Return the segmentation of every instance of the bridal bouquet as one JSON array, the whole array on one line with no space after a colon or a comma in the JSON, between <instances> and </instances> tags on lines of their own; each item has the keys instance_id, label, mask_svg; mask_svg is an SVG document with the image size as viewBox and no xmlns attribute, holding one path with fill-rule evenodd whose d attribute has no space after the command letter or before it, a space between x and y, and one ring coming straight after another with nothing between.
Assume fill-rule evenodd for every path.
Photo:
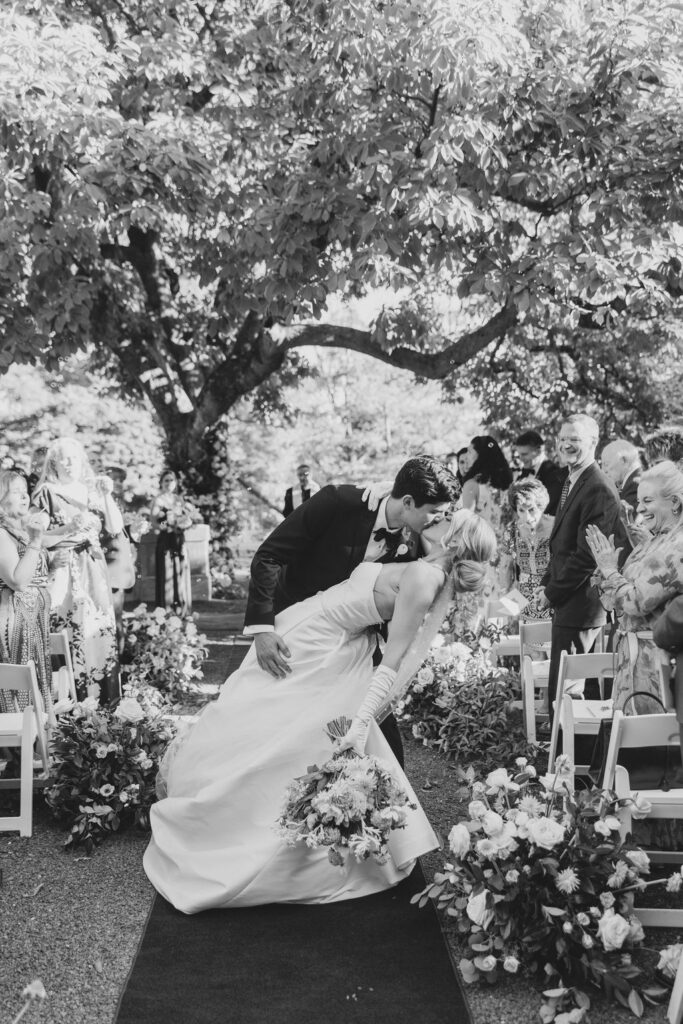
<instances>
[{"instance_id":1,"label":"bridal bouquet","mask_svg":"<svg viewBox=\"0 0 683 1024\"><path fill-rule=\"evenodd\" d=\"M415 807L384 764L374 757L346 751L334 755L320 767L316 765L309 767L306 774L293 780L288 789L283 810L277 822L279 835L290 846L303 841L310 848L329 847L328 858L337 867L346 863L342 850L346 849L360 862L372 856L379 864L387 860L387 843L392 830L405 827L408 809ZM328 723L326 732L332 740L346 735L351 723L349 719L341 718Z\"/></svg>"}]
</instances>

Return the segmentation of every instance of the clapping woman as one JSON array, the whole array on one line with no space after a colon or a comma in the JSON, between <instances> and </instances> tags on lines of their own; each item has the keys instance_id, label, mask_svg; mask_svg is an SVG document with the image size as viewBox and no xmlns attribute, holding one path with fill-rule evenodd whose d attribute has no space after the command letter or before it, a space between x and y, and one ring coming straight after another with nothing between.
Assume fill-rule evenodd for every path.
<instances>
[{"instance_id":1,"label":"clapping woman","mask_svg":"<svg viewBox=\"0 0 683 1024\"><path fill-rule=\"evenodd\" d=\"M587 528L587 541L597 565L596 579L604 607L616 611L618 627L615 649L616 661L613 694L615 708L624 708L626 714L655 713L661 710L660 704L641 695L624 704L633 692L649 692L662 699L662 668L668 666L668 655L656 646L650 631L669 600L683 592L683 473L671 462L665 461L644 472L638 487L638 513L650 536L635 547L620 569L614 543L593 526Z\"/></svg>"},{"instance_id":2,"label":"clapping woman","mask_svg":"<svg viewBox=\"0 0 683 1024\"><path fill-rule=\"evenodd\" d=\"M99 685L101 702L116 700L120 695L115 619L107 568L101 545L101 533L118 534L123 528L122 516L112 497L112 481L106 477L94 477L85 452L78 441L61 437L50 446L42 474L32 498L33 505L46 514L46 543L49 548L67 553L66 565L56 569L50 588L52 604L52 627L56 630L67 628L70 635L77 691L80 697L86 697L89 685Z\"/></svg>"},{"instance_id":3,"label":"clapping woman","mask_svg":"<svg viewBox=\"0 0 683 1024\"><path fill-rule=\"evenodd\" d=\"M40 516L29 516L29 498L26 480L23 474L10 469L0 471L0 662L10 664L26 664L30 659L34 662L39 685L46 708L51 700L51 674L49 650L49 621L50 599L48 589L48 562L43 543L43 523ZM5 691L0 691L0 712L9 712L26 705L29 696L17 691L10 699Z\"/></svg>"}]
</instances>

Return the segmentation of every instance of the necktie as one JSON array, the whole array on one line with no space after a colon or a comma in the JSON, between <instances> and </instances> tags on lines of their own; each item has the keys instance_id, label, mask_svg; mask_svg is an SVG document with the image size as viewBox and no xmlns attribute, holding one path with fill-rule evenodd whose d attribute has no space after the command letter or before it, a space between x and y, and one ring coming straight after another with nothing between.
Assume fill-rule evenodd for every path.
<instances>
[{"instance_id":1,"label":"necktie","mask_svg":"<svg viewBox=\"0 0 683 1024\"><path fill-rule=\"evenodd\" d=\"M570 488L570 479L568 475L564 482L562 489L558 506L558 509L562 509L564 505L568 495Z\"/></svg>"}]
</instances>

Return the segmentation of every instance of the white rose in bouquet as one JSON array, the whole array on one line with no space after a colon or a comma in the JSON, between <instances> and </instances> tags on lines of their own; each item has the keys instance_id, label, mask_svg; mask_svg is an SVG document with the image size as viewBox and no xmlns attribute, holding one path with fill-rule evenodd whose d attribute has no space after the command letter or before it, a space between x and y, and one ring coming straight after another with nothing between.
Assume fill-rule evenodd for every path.
<instances>
[{"instance_id":1,"label":"white rose in bouquet","mask_svg":"<svg viewBox=\"0 0 683 1024\"><path fill-rule=\"evenodd\" d=\"M620 949L630 933L630 926L627 920L610 908L605 911L602 918L598 924L597 934L607 952Z\"/></svg>"},{"instance_id":2,"label":"white rose in bouquet","mask_svg":"<svg viewBox=\"0 0 683 1024\"><path fill-rule=\"evenodd\" d=\"M556 845L563 840L565 833L564 827L548 817L541 817L543 818L530 819L528 823L528 833L530 841L535 845L547 850L551 850Z\"/></svg>"},{"instance_id":3,"label":"white rose in bouquet","mask_svg":"<svg viewBox=\"0 0 683 1024\"><path fill-rule=\"evenodd\" d=\"M145 717L145 713L139 702L135 698L129 697L122 700L114 712L114 716L125 722L137 723Z\"/></svg>"},{"instance_id":4,"label":"white rose in bouquet","mask_svg":"<svg viewBox=\"0 0 683 1024\"><path fill-rule=\"evenodd\" d=\"M451 851L456 858L463 858L470 848L470 832L464 824L457 824L451 830L448 836L449 847Z\"/></svg>"},{"instance_id":5,"label":"white rose in bouquet","mask_svg":"<svg viewBox=\"0 0 683 1024\"><path fill-rule=\"evenodd\" d=\"M470 896L466 908L467 915L473 923L485 929L493 917L493 912L486 907L487 893L484 891L475 896Z\"/></svg>"}]
</instances>

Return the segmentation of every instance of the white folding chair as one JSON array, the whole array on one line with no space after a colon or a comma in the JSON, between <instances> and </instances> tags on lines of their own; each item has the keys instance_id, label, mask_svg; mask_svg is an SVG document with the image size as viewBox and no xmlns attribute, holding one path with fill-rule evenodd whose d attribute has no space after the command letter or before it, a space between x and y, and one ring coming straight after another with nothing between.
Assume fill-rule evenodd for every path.
<instances>
[{"instance_id":1,"label":"white folding chair","mask_svg":"<svg viewBox=\"0 0 683 1024\"><path fill-rule=\"evenodd\" d=\"M634 795L626 768L618 764L619 751L624 748L637 748L670 746L680 753L680 735L676 713L626 716L619 710L615 710L605 765L604 788L614 790L619 798L628 798ZM669 790L653 789L641 790L642 797L648 800L652 807L648 819L683 819L683 787ZM678 928L683 927L683 909L637 907L636 913L643 925ZM648 850L649 858L664 863L682 863L683 851ZM632 818L630 805L619 809L622 836L632 830Z\"/></svg>"},{"instance_id":2,"label":"white folding chair","mask_svg":"<svg viewBox=\"0 0 683 1024\"><path fill-rule=\"evenodd\" d=\"M670 999L667 1012L667 1019L670 1024L682 1024L683 1020L683 955L679 964Z\"/></svg>"},{"instance_id":3,"label":"white folding chair","mask_svg":"<svg viewBox=\"0 0 683 1024\"><path fill-rule=\"evenodd\" d=\"M598 677L602 694L604 693L603 684L605 678L613 675L613 653L570 654L563 650L560 660L549 753L549 768L552 772L558 751L559 729L563 729L563 752L574 764L574 738L577 733L597 736L601 719L612 716L612 700L573 700L570 695L572 691L576 692L578 684L588 678Z\"/></svg>"},{"instance_id":4,"label":"white folding chair","mask_svg":"<svg viewBox=\"0 0 683 1024\"><path fill-rule=\"evenodd\" d=\"M519 641L520 675L522 698L521 704L526 737L528 742L532 743L536 742L536 715L546 707L547 697L537 703L535 690L547 690L549 669L549 653L552 625L549 619L520 623Z\"/></svg>"},{"instance_id":5,"label":"white folding chair","mask_svg":"<svg viewBox=\"0 0 683 1024\"><path fill-rule=\"evenodd\" d=\"M0 779L0 789L20 788L20 815L0 817L0 831L19 831L21 836L30 836L32 832L33 785L36 780L45 784L49 775L49 759L47 737L47 724L33 660L24 665L0 664L0 690L27 693L29 703L22 711L15 700L17 711L0 713L0 747L19 747L21 756L20 779ZM35 780L33 767L34 745L37 744L41 765L41 771Z\"/></svg>"},{"instance_id":6,"label":"white folding chair","mask_svg":"<svg viewBox=\"0 0 683 1024\"><path fill-rule=\"evenodd\" d=\"M57 672L53 672L53 695L57 701L69 697L76 703L78 700L75 682L75 677L71 655L69 637L67 630L50 634L50 656L61 656L64 660L64 664Z\"/></svg>"}]
</instances>

